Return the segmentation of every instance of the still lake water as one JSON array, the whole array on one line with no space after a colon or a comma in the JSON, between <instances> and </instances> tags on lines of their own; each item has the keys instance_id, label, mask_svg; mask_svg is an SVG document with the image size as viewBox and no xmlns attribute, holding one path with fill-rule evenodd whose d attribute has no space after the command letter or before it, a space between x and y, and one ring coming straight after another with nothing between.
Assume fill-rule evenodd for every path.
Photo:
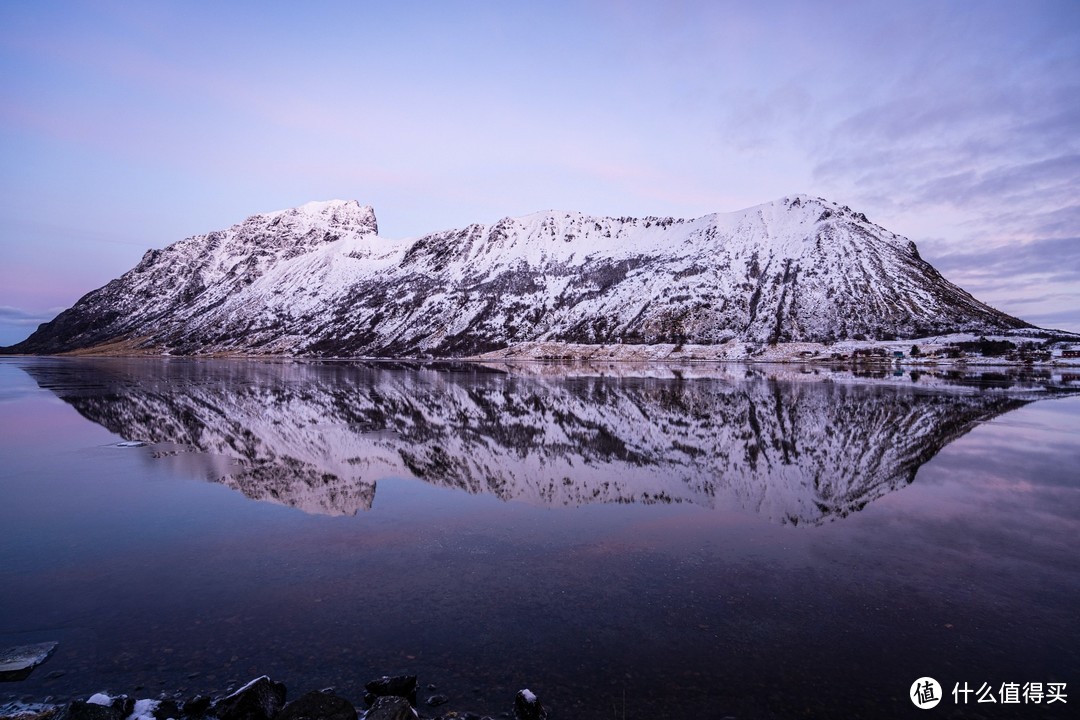
<instances>
[{"instance_id":1,"label":"still lake water","mask_svg":"<svg viewBox=\"0 0 1080 720\"><path fill-rule=\"evenodd\" d=\"M413 673L451 698L447 708L495 714L510 708L515 690L529 686L558 718L905 717L921 714L907 697L916 678L934 676L947 696L935 712L1002 717L1070 717L1080 697L1080 398L1068 376L1029 380L898 375L862 379L844 371L757 367L562 367L23 358L0 360L0 647L57 639L61 646L28 680L0 684L0 699L85 697L99 690L148 696L221 692L264 672L288 685L291 697L328 685L359 704L364 682L383 674ZM1067 705L956 705L953 686L1031 682L1066 683Z\"/></svg>"}]
</instances>

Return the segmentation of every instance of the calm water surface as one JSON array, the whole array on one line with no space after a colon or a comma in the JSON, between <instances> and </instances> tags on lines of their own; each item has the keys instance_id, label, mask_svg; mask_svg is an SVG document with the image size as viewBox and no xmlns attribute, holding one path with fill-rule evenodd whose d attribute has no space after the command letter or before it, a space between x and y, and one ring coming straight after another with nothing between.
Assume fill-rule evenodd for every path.
<instances>
[{"instance_id":1,"label":"calm water surface","mask_svg":"<svg viewBox=\"0 0 1080 720\"><path fill-rule=\"evenodd\" d=\"M1069 377L1039 381L891 375L878 379L767 368L522 368L205 361L6 359L0 367L0 646L58 639L58 652L25 681L0 684L0 699L85 697L98 690L146 695L220 692L265 672L288 685L292 697L326 685L359 703L364 682L383 674L412 673L450 697L449 708L494 714L509 709L515 690L529 686L558 717L921 717L907 697L914 679L931 675L945 687L946 699L934 712L1001 717L1071 717L1080 697L1080 397L1069 394ZM1065 682L1069 705L955 705L953 686Z\"/></svg>"}]
</instances>

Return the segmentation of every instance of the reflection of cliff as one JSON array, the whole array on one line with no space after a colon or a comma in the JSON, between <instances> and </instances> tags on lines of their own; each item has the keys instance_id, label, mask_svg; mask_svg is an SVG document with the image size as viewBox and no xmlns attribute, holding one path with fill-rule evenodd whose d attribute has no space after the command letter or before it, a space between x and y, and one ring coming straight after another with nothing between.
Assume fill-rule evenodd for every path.
<instances>
[{"instance_id":1,"label":"reflection of cliff","mask_svg":"<svg viewBox=\"0 0 1080 720\"><path fill-rule=\"evenodd\" d=\"M598 377L539 377L473 366L448 370L384 365L270 363L235 361L133 361L85 360L28 362L25 370L88 418L126 439L186 446L205 455L209 475L252 498L285 503L309 512L347 514L372 506L377 479L413 476L434 484L555 506L602 502L687 502L743 506L779 522L812 523L847 514L912 480L919 466L980 421L1027 402L1005 394L933 392L900 385L776 380L725 369L712 378Z\"/></svg>"}]
</instances>

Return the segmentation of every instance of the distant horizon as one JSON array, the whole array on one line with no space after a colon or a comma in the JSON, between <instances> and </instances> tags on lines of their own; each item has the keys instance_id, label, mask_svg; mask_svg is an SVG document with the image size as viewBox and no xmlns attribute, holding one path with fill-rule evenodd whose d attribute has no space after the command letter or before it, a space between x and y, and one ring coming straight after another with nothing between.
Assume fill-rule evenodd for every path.
<instances>
[{"instance_id":1,"label":"distant horizon","mask_svg":"<svg viewBox=\"0 0 1080 720\"><path fill-rule=\"evenodd\" d=\"M16 343L84 295L132 268L146 250L229 226L253 214L294 207L317 198L350 198L375 208L384 237L403 238L555 208L600 216L694 217L739 210L801 192L849 206L915 243L924 259L979 300L1040 327L1080 332L1080 20L1080 3L1044 0L1024 4L921 0L896 4L777 0L749 7L726 3L562 2L528 5L474 3L374 6L329 0L301 9L241 1L222 7L188 3L120 4L59 0L0 6L0 150L6 159L0 170L0 346Z\"/></svg>"}]
</instances>

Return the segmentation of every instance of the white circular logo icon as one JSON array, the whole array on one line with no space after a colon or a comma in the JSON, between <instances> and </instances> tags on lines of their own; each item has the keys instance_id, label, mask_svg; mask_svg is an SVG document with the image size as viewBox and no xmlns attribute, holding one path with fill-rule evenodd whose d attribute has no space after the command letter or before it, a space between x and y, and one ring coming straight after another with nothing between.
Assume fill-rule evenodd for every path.
<instances>
[{"instance_id":1,"label":"white circular logo icon","mask_svg":"<svg viewBox=\"0 0 1080 720\"><path fill-rule=\"evenodd\" d=\"M923 709L929 709L938 705L942 698L942 690L940 685L935 679L928 677L921 677L912 684L909 696L916 707Z\"/></svg>"}]
</instances>

